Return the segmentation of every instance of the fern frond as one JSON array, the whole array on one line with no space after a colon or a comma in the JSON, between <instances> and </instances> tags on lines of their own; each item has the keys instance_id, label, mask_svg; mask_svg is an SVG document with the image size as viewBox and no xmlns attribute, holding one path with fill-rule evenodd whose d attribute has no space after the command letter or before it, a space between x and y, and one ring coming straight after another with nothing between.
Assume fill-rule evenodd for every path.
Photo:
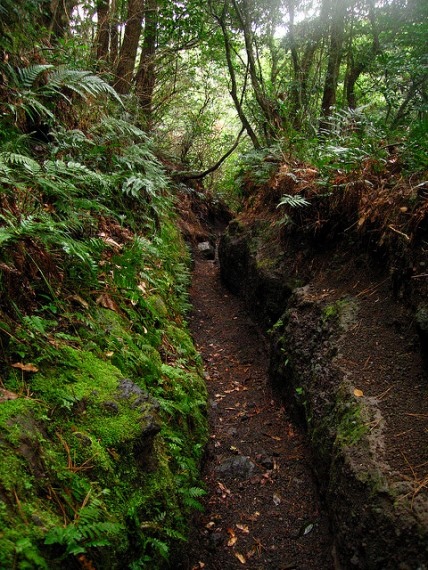
<instances>
[{"instance_id":1,"label":"fern frond","mask_svg":"<svg viewBox=\"0 0 428 570\"><path fill-rule=\"evenodd\" d=\"M100 77L88 71L75 70L64 67L56 68L49 76L45 87L45 91L50 92L55 92L64 96L63 89L66 88L78 94L83 98L87 98L89 96L96 97L103 94L112 96L115 99L122 105L120 97L112 87Z\"/></svg>"},{"instance_id":2,"label":"fern frond","mask_svg":"<svg viewBox=\"0 0 428 570\"><path fill-rule=\"evenodd\" d=\"M147 542L157 551L160 556L166 560L168 559L169 553L169 549L168 545L164 542L156 538L150 537L148 539L147 537Z\"/></svg>"},{"instance_id":3,"label":"fern frond","mask_svg":"<svg viewBox=\"0 0 428 570\"><path fill-rule=\"evenodd\" d=\"M37 99L37 94L30 92L26 93L23 93L19 107L28 114L27 115L33 120L35 120L39 117L44 118L49 118L55 121L55 115L42 103Z\"/></svg>"},{"instance_id":4,"label":"fern frond","mask_svg":"<svg viewBox=\"0 0 428 570\"><path fill-rule=\"evenodd\" d=\"M146 133L134 125L124 120L109 116L104 118L99 124L93 127L91 133L102 137L103 142L108 142L112 141L117 142L118 137L124 137L131 138L133 142L142 141L147 142L148 140Z\"/></svg>"},{"instance_id":5,"label":"fern frond","mask_svg":"<svg viewBox=\"0 0 428 570\"><path fill-rule=\"evenodd\" d=\"M277 206L277 208L281 206L289 206L293 208L302 207L310 205L310 202L306 200L303 196L297 194L295 195L284 194L286 195L283 195L280 201Z\"/></svg>"},{"instance_id":6,"label":"fern frond","mask_svg":"<svg viewBox=\"0 0 428 570\"><path fill-rule=\"evenodd\" d=\"M8 165L12 165L16 167L19 167L25 170L30 174L34 176L38 175L41 171L41 168L38 162L28 156L12 152L0 152L0 170L3 164L7 166Z\"/></svg>"},{"instance_id":7,"label":"fern frond","mask_svg":"<svg viewBox=\"0 0 428 570\"><path fill-rule=\"evenodd\" d=\"M17 68L17 76L19 80L19 87L25 89L31 89L34 85L39 76L46 71L52 70L54 67L53 65L45 64L36 64L38 65L33 65L23 68Z\"/></svg>"}]
</instances>

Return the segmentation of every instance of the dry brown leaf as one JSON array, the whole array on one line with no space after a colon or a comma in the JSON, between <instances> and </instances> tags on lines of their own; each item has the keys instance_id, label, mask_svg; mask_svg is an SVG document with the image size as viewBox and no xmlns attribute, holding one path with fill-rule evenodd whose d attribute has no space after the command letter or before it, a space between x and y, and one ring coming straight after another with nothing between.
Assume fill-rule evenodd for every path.
<instances>
[{"instance_id":1,"label":"dry brown leaf","mask_svg":"<svg viewBox=\"0 0 428 570\"><path fill-rule=\"evenodd\" d=\"M120 244L111 238L109 237L107 237L102 240L107 244L110 245L114 248L120 249L123 248L123 244Z\"/></svg>"},{"instance_id":2,"label":"dry brown leaf","mask_svg":"<svg viewBox=\"0 0 428 570\"><path fill-rule=\"evenodd\" d=\"M230 538L227 543L227 546L231 547L235 545L238 539L236 536L234 536Z\"/></svg>"},{"instance_id":3,"label":"dry brown leaf","mask_svg":"<svg viewBox=\"0 0 428 570\"><path fill-rule=\"evenodd\" d=\"M18 399L19 397L16 393L12 392L9 391L3 388L0 388L0 403L5 401Z\"/></svg>"},{"instance_id":4,"label":"dry brown leaf","mask_svg":"<svg viewBox=\"0 0 428 570\"><path fill-rule=\"evenodd\" d=\"M244 556L241 554L237 552L234 553L234 554L237 559L242 563L240 564L246 564L246 560Z\"/></svg>"},{"instance_id":5,"label":"dry brown leaf","mask_svg":"<svg viewBox=\"0 0 428 570\"><path fill-rule=\"evenodd\" d=\"M353 393L354 393L355 398L356 397L360 397L364 396L364 394L362 390L355 388Z\"/></svg>"},{"instance_id":6,"label":"dry brown leaf","mask_svg":"<svg viewBox=\"0 0 428 570\"><path fill-rule=\"evenodd\" d=\"M110 296L104 293L99 296L96 301L97 304L102 306L103 307L111 310L115 312L119 312L119 309L116 303L114 302Z\"/></svg>"},{"instance_id":7,"label":"dry brown leaf","mask_svg":"<svg viewBox=\"0 0 428 570\"><path fill-rule=\"evenodd\" d=\"M90 308L89 307L89 304L81 297L78 295L74 295L70 296L70 298L78 303L86 309Z\"/></svg>"},{"instance_id":8,"label":"dry brown leaf","mask_svg":"<svg viewBox=\"0 0 428 570\"><path fill-rule=\"evenodd\" d=\"M14 368L21 369L22 371L35 373L39 371L38 367L31 363L26 364L19 362L10 365Z\"/></svg>"},{"instance_id":9,"label":"dry brown leaf","mask_svg":"<svg viewBox=\"0 0 428 570\"><path fill-rule=\"evenodd\" d=\"M251 515L247 515L247 517L246 518L251 521L257 521L260 515L260 512L256 511L255 512L255 513Z\"/></svg>"},{"instance_id":10,"label":"dry brown leaf","mask_svg":"<svg viewBox=\"0 0 428 570\"><path fill-rule=\"evenodd\" d=\"M228 496L230 496L231 492L228 488L223 485L219 480L217 483L222 492L221 496L223 500L224 499ZM219 441L218 443L220 443Z\"/></svg>"},{"instance_id":11,"label":"dry brown leaf","mask_svg":"<svg viewBox=\"0 0 428 570\"><path fill-rule=\"evenodd\" d=\"M240 530L245 533L249 533L249 529L248 525L242 524L236 524L236 527Z\"/></svg>"}]
</instances>

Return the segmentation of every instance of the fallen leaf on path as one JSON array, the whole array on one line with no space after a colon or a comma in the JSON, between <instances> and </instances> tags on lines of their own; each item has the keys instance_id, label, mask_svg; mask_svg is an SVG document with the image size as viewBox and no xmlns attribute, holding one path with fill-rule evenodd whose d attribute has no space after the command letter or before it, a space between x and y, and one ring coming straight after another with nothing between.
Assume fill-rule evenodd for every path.
<instances>
[{"instance_id":1,"label":"fallen leaf on path","mask_svg":"<svg viewBox=\"0 0 428 570\"><path fill-rule=\"evenodd\" d=\"M28 372L32 372L35 373L39 371L38 367L31 363L26 364L19 362L10 365L14 368L20 369L20 370Z\"/></svg>"},{"instance_id":2,"label":"fallen leaf on path","mask_svg":"<svg viewBox=\"0 0 428 570\"><path fill-rule=\"evenodd\" d=\"M230 537L227 543L227 546L231 547L235 545L238 539L233 529L232 528L228 528L227 531Z\"/></svg>"},{"instance_id":3,"label":"fallen leaf on path","mask_svg":"<svg viewBox=\"0 0 428 570\"><path fill-rule=\"evenodd\" d=\"M304 536L308 534L313 530L314 526L312 523L309 523L304 529L303 536L304 534Z\"/></svg>"},{"instance_id":4,"label":"fallen leaf on path","mask_svg":"<svg viewBox=\"0 0 428 570\"><path fill-rule=\"evenodd\" d=\"M219 481L217 483L219 487L222 492L222 498L226 498L226 496L231 494L231 491L226 487Z\"/></svg>"},{"instance_id":5,"label":"fallen leaf on path","mask_svg":"<svg viewBox=\"0 0 428 570\"><path fill-rule=\"evenodd\" d=\"M236 524L236 527L240 530L245 533L249 533L249 529L248 525L242 524Z\"/></svg>"},{"instance_id":6,"label":"fallen leaf on path","mask_svg":"<svg viewBox=\"0 0 428 570\"><path fill-rule=\"evenodd\" d=\"M354 393L355 398L356 397L360 397L364 396L364 394L362 390L355 388L353 393Z\"/></svg>"},{"instance_id":7,"label":"fallen leaf on path","mask_svg":"<svg viewBox=\"0 0 428 570\"><path fill-rule=\"evenodd\" d=\"M234 554L237 559L242 563L240 564L246 564L246 560L244 556L242 554L235 552Z\"/></svg>"},{"instance_id":8,"label":"fallen leaf on path","mask_svg":"<svg viewBox=\"0 0 428 570\"><path fill-rule=\"evenodd\" d=\"M246 518L251 521L257 521L260 515L260 512L256 511L255 512L254 514L247 515L247 517Z\"/></svg>"},{"instance_id":9,"label":"fallen leaf on path","mask_svg":"<svg viewBox=\"0 0 428 570\"><path fill-rule=\"evenodd\" d=\"M279 494L275 493L273 495L273 501L276 506L278 506L280 504L282 499L281 498Z\"/></svg>"}]
</instances>

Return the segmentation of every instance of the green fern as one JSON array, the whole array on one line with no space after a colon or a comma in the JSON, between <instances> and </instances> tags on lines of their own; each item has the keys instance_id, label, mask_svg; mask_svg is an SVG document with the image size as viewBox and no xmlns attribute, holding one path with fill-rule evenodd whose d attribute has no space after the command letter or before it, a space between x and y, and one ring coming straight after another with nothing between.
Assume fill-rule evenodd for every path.
<instances>
[{"instance_id":1,"label":"green fern","mask_svg":"<svg viewBox=\"0 0 428 570\"><path fill-rule=\"evenodd\" d=\"M106 116L97 124L92 127L90 132L92 136L96 137L98 143L116 143L118 139L123 138L132 143L141 142L148 143L148 138L145 132L140 129L134 124L127 121L110 116Z\"/></svg>"},{"instance_id":2,"label":"green fern","mask_svg":"<svg viewBox=\"0 0 428 570\"><path fill-rule=\"evenodd\" d=\"M15 117L18 121L19 112L23 112L34 121L38 119L51 119L55 122L55 113L48 107L54 102L56 95L71 103L70 98L67 94L67 90L76 93L84 99L106 95L112 97L122 105L120 97L112 87L100 77L88 71L75 70L64 67L56 67L52 65L32 65L24 68L14 67L9 64L1 64L0 69L3 73L4 81L9 88L9 100L3 103Z\"/></svg>"},{"instance_id":3,"label":"green fern","mask_svg":"<svg viewBox=\"0 0 428 570\"><path fill-rule=\"evenodd\" d=\"M55 66L48 64L37 64L22 68L17 68L15 73L14 69L9 65L7 66L11 75L20 86L25 89L31 89L43 73L53 70Z\"/></svg>"},{"instance_id":4,"label":"green fern","mask_svg":"<svg viewBox=\"0 0 428 570\"><path fill-rule=\"evenodd\" d=\"M28 174L32 176L36 176L40 174L41 170L39 163L30 157L25 155L12 152L0 152L0 172L10 175L12 171L10 167L12 166L14 167L13 171L15 172L17 168L24 171Z\"/></svg>"},{"instance_id":5,"label":"green fern","mask_svg":"<svg viewBox=\"0 0 428 570\"><path fill-rule=\"evenodd\" d=\"M94 97L101 95L109 95L122 105L122 101L115 90L99 76L95 75L88 71L75 70L64 67L60 67L53 70L51 68L46 83L41 90L42 94L50 96L56 93L67 99L63 89L68 89L76 93L85 99L89 96Z\"/></svg>"},{"instance_id":6,"label":"green fern","mask_svg":"<svg viewBox=\"0 0 428 570\"><path fill-rule=\"evenodd\" d=\"M95 497L77 513L74 520L65 527L54 526L45 536L45 545L52 545L57 544L65 547L65 555L75 555L87 552L88 548L97 548L110 545L112 539L119 535L123 530L123 526L117 522L106 520L107 514L102 507L102 502Z\"/></svg>"},{"instance_id":7,"label":"green fern","mask_svg":"<svg viewBox=\"0 0 428 570\"><path fill-rule=\"evenodd\" d=\"M304 207L310 205L310 202L306 200L303 196L297 194L294 195L284 194L281 199L276 208L283 206L288 206L292 208Z\"/></svg>"}]
</instances>

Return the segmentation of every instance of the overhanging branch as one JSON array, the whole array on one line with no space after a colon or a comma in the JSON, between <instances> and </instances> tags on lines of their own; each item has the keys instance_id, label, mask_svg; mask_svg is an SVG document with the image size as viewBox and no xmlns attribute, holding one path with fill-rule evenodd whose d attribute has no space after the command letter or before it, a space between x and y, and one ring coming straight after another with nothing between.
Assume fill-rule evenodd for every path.
<instances>
[{"instance_id":1,"label":"overhanging branch","mask_svg":"<svg viewBox=\"0 0 428 570\"><path fill-rule=\"evenodd\" d=\"M241 137L245 130L245 127L242 127L234 143L230 149L213 165L204 171L195 173L196 172L187 172L183 171L175 173L174 177L180 178L182 180L199 180L204 178L208 175L217 170L223 163L234 151L237 147L240 141Z\"/></svg>"}]
</instances>

